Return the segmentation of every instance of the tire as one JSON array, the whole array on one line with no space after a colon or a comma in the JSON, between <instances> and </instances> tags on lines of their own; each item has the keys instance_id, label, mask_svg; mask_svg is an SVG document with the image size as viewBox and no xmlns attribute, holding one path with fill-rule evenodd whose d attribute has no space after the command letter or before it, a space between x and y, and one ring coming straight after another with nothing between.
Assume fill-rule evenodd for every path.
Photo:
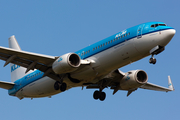
<instances>
[{"instance_id":1,"label":"tire","mask_svg":"<svg viewBox=\"0 0 180 120\"><path fill-rule=\"evenodd\" d=\"M99 99L102 101L104 101L106 97L106 93L105 92L101 92Z\"/></svg>"},{"instance_id":2,"label":"tire","mask_svg":"<svg viewBox=\"0 0 180 120\"><path fill-rule=\"evenodd\" d=\"M153 58L150 58L149 61L150 64L154 63L153 62Z\"/></svg>"},{"instance_id":3,"label":"tire","mask_svg":"<svg viewBox=\"0 0 180 120\"><path fill-rule=\"evenodd\" d=\"M60 89L63 93L66 89L67 87L67 84L66 83L62 83L60 87Z\"/></svg>"},{"instance_id":4,"label":"tire","mask_svg":"<svg viewBox=\"0 0 180 120\"><path fill-rule=\"evenodd\" d=\"M59 83L57 82L55 82L54 87L55 90L59 90L60 88Z\"/></svg>"},{"instance_id":5,"label":"tire","mask_svg":"<svg viewBox=\"0 0 180 120\"><path fill-rule=\"evenodd\" d=\"M93 97L95 100L99 99L100 93L100 92L96 90L93 95Z\"/></svg>"},{"instance_id":6,"label":"tire","mask_svg":"<svg viewBox=\"0 0 180 120\"><path fill-rule=\"evenodd\" d=\"M153 64L156 64L156 59L154 57L153 61Z\"/></svg>"}]
</instances>

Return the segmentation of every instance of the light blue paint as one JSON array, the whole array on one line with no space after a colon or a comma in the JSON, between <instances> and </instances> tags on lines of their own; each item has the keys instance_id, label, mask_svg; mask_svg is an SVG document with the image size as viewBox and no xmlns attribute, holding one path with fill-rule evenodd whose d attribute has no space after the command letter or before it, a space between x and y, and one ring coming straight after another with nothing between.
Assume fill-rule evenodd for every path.
<instances>
[{"instance_id":1,"label":"light blue paint","mask_svg":"<svg viewBox=\"0 0 180 120\"><path fill-rule=\"evenodd\" d=\"M15 84L13 88L9 90L8 89L8 94L14 96L19 90L33 82L37 81L38 80L43 77L43 75L44 73L38 70L35 71L27 75L22 78L17 80L14 82Z\"/></svg>"},{"instance_id":2,"label":"light blue paint","mask_svg":"<svg viewBox=\"0 0 180 120\"><path fill-rule=\"evenodd\" d=\"M61 56L58 60L58 62L62 61L63 59Z\"/></svg>"},{"instance_id":3,"label":"light blue paint","mask_svg":"<svg viewBox=\"0 0 180 120\"><path fill-rule=\"evenodd\" d=\"M126 81L130 79L130 77L128 75L125 80Z\"/></svg>"},{"instance_id":4,"label":"light blue paint","mask_svg":"<svg viewBox=\"0 0 180 120\"><path fill-rule=\"evenodd\" d=\"M81 59L85 59L99 53L108 49L124 42L137 37L137 31L139 27L143 25L142 31L142 35L150 34L151 33L165 30L170 29L174 29L174 28L167 26L159 26L155 28L152 28L151 25L156 24L166 24L162 22L147 22L149 23L144 23L127 29L113 35L98 42L87 47L80 50L76 52L75 53L79 55ZM124 34L125 33L129 33L131 34L127 36L120 39L116 40L116 38ZM109 44L105 45L102 47L100 47L100 46L109 42L113 41L115 38L115 41ZM92 50L95 49L95 48L97 47L97 49L96 50ZM82 55L82 53L85 53L85 54ZM87 52L87 55L86 53Z\"/></svg>"},{"instance_id":5,"label":"light blue paint","mask_svg":"<svg viewBox=\"0 0 180 120\"><path fill-rule=\"evenodd\" d=\"M11 72L13 72L14 71L20 67L19 65L15 65L15 64L11 66Z\"/></svg>"}]
</instances>

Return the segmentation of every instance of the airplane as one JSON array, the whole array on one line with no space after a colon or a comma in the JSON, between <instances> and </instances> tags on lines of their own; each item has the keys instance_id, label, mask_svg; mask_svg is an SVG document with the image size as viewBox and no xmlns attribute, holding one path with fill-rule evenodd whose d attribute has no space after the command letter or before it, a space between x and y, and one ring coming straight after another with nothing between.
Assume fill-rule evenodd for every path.
<instances>
[{"instance_id":1,"label":"airplane","mask_svg":"<svg viewBox=\"0 0 180 120\"><path fill-rule=\"evenodd\" d=\"M174 91L174 89L170 76L168 76L168 87L164 87L150 83L148 81L148 76L146 72L140 69L136 70L132 70L126 73L124 73L118 69L122 67L132 63L148 56L151 56L148 63L155 64L157 59L153 56L160 53L165 50L165 46L169 43L175 34L176 30L162 22L147 22L124 30L113 35L89 46L82 49L76 52L72 52L59 56L52 56L34 53L21 50L21 49L14 35L9 38L9 48L3 47L0 46L0 59L5 61L4 67L10 63L11 73L11 82L0 81L0 88L7 89L10 96L14 96L20 99L27 98L51 97L52 96L70 89L74 87L80 87L88 89L97 89L93 94L93 98L96 100L104 101L106 97L106 93L102 91L106 88L109 88L113 90L113 95L119 90L123 90L127 91L127 96L128 96L139 88L144 89L167 92L170 91Z\"/></svg>"}]
</instances>

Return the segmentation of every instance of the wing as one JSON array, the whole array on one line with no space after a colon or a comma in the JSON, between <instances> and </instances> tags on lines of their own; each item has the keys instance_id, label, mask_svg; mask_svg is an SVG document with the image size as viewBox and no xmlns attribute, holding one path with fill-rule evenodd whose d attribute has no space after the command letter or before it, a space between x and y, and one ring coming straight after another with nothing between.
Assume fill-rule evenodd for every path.
<instances>
[{"instance_id":1,"label":"wing","mask_svg":"<svg viewBox=\"0 0 180 120\"><path fill-rule=\"evenodd\" d=\"M52 69L52 65L54 62L58 57L45 55L41 54L40 54L19 50L3 47L0 46L0 59L5 61L7 62L3 65L5 66L10 63L15 63L13 64L19 65L28 69L26 71L27 73L30 69L31 70L37 69L43 72L44 72L44 76L47 76L55 80L59 81L61 79L61 75L55 73ZM90 61L82 60L81 59L81 64L84 65L90 64Z\"/></svg>"},{"instance_id":2,"label":"wing","mask_svg":"<svg viewBox=\"0 0 180 120\"><path fill-rule=\"evenodd\" d=\"M104 78L98 82L94 84L90 84L90 85L86 87L87 89L94 88L103 90L104 88L109 87L114 90L113 93L114 94L119 90L123 90L120 85L121 84L121 80L125 77L126 78L125 76L126 74L119 70L114 70L116 71L113 71L106 76L104 77L106 78ZM170 76L168 76L168 86L169 86L168 88L156 85L148 82L145 84L141 86L138 87L144 89L159 91L165 91L163 92L173 91L174 89ZM130 89L124 89L128 91L127 96L128 96L134 91L138 89L139 88L132 88Z\"/></svg>"},{"instance_id":3,"label":"wing","mask_svg":"<svg viewBox=\"0 0 180 120\"><path fill-rule=\"evenodd\" d=\"M12 87L16 84L13 83L0 81L0 88L7 89L8 90L12 88L14 88Z\"/></svg>"},{"instance_id":4,"label":"wing","mask_svg":"<svg viewBox=\"0 0 180 120\"><path fill-rule=\"evenodd\" d=\"M149 82L139 88L145 89L158 91L162 91L166 92L170 91L174 91L174 89L170 76L168 76L168 86L170 87L167 88L160 86L150 83Z\"/></svg>"},{"instance_id":5,"label":"wing","mask_svg":"<svg viewBox=\"0 0 180 120\"><path fill-rule=\"evenodd\" d=\"M27 68L27 72L32 69L37 69L45 73L43 74L53 79L58 80L60 79L59 76L52 71L52 64L57 58L53 56L44 55L35 53L29 52L18 50L13 49L4 47L0 47L0 59L6 61L5 66L9 63L13 63L24 67Z\"/></svg>"}]
</instances>

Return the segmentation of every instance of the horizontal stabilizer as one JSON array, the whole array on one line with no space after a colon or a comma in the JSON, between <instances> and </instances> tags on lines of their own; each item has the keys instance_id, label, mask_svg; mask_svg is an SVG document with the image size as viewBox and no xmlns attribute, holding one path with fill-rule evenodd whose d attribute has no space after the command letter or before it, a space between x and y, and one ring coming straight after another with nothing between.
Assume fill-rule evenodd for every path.
<instances>
[{"instance_id":1,"label":"horizontal stabilizer","mask_svg":"<svg viewBox=\"0 0 180 120\"><path fill-rule=\"evenodd\" d=\"M168 88L157 85L150 83L149 82L139 88L152 90L158 91L162 91L166 92L170 91L174 91L174 89L170 76L168 76Z\"/></svg>"},{"instance_id":2,"label":"horizontal stabilizer","mask_svg":"<svg viewBox=\"0 0 180 120\"><path fill-rule=\"evenodd\" d=\"M7 89L8 90L12 88L14 88L12 87L16 84L15 83L7 82L0 81L0 88Z\"/></svg>"}]
</instances>

